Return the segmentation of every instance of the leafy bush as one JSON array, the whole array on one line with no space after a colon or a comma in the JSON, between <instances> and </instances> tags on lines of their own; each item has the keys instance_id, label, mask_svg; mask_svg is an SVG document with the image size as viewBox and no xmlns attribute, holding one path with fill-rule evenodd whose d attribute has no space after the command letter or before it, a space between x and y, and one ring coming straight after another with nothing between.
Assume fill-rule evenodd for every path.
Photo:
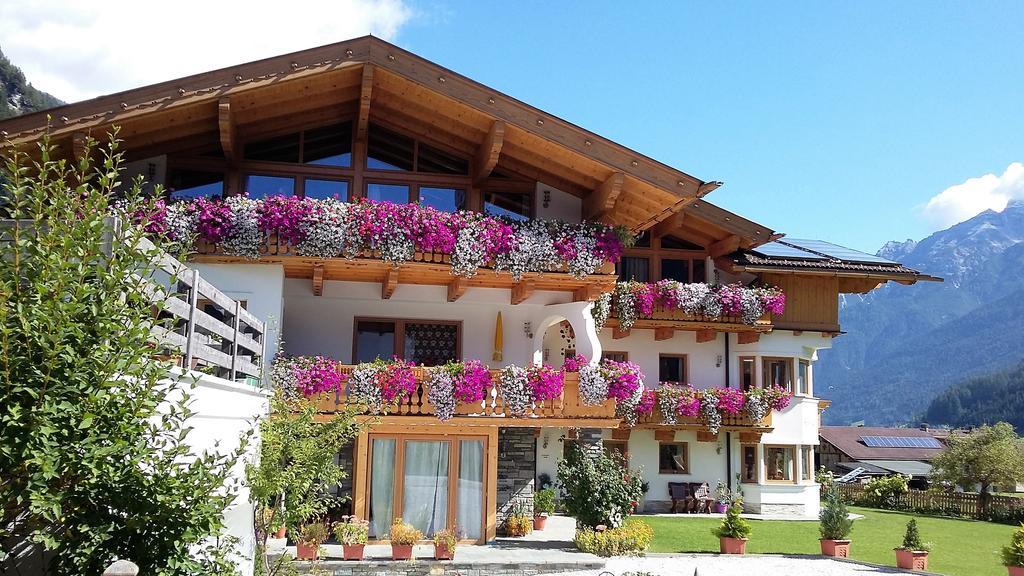
<instances>
[{"instance_id":1,"label":"leafy bush","mask_svg":"<svg viewBox=\"0 0 1024 576\"><path fill-rule=\"evenodd\" d=\"M402 518L396 518L392 525L388 537L391 544L402 546L413 545L423 538L423 533L410 524L404 522Z\"/></svg>"},{"instance_id":2,"label":"leafy bush","mask_svg":"<svg viewBox=\"0 0 1024 576\"><path fill-rule=\"evenodd\" d=\"M1020 528L1014 531L1010 545L1002 548L1001 553L1003 564L1007 566L1024 566L1024 523L1022 523Z\"/></svg>"},{"instance_id":3,"label":"leafy bush","mask_svg":"<svg viewBox=\"0 0 1024 576\"><path fill-rule=\"evenodd\" d=\"M558 463L558 480L562 495L562 500L568 514L574 517L585 527L608 526L613 528L621 526L626 516L630 515L642 497L642 483L640 471L629 471L620 455L614 454L610 455L601 450L590 453L575 443L569 446L568 455Z\"/></svg>"},{"instance_id":4,"label":"leafy bush","mask_svg":"<svg viewBox=\"0 0 1024 576\"><path fill-rule=\"evenodd\" d=\"M724 538L745 539L749 537L752 531L750 524L744 519L740 515L742 511L742 504L739 502L734 502L728 509L725 517L719 527L715 528L711 533L720 538Z\"/></svg>"},{"instance_id":5,"label":"leafy bush","mask_svg":"<svg viewBox=\"0 0 1024 576\"><path fill-rule=\"evenodd\" d=\"M366 544L368 539L369 522L354 516L349 516L334 524L334 533L338 541L345 545L353 545Z\"/></svg>"},{"instance_id":6,"label":"leafy bush","mask_svg":"<svg viewBox=\"0 0 1024 576\"><path fill-rule=\"evenodd\" d=\"M523 501L516 501L512 507L510 513L505 522L505 528L507 535L514 537L524 536L532 531L533 525L533 521L531 515L527 513L526 507Z\"/></svg>"},{"instance_id":7,"label":"leafy bush","mask_svg":"<svg viewBox=\"0 0 1024 576\"><path fill-rule=\"evenodd\" d=\"M890 476L874 478L865 485L863 493L864 505L872 507L894 510L899 508L900 497L909 492L908 477L898 474Z\"/></svg>"},{"instance_id":8,"label":"leafy bush","mask_svg":"<svg viewBox=\"0 0 1024 576\"><path fill-rule=\"evenodd\" d=\"M446 528L435 533L433 540L435 546L447 548L450 551L455 551L459 538L455 528Z\"/></svg>"},{"instance_id":9,"label":"leafy bush","mask_svg":"<svg viewBox=\"0 0 1024 576\"><path fill-rule=\"evenodd\" d=\"M604 557L627 555L637 555L647 550L654 536L653 529L647 524L639 520L628 520L621 527L604 530L595 530L586 527L577 531L574 541L577 548L582 551Z\"/></svg>"},{"instance_id":10,"label":"leafy bush","mask_svg":"<svg viewBox=\"0 0 1024 576\"><path fill-rule=\"evenodd\" d=\"M294 537L295 540L303 545L318 546L327 540L328 536L328 529L327 525L321 522L314 522L303 524L298 530Z\"/></svg>"},{"instance_id":11,"label":"leafy bush","mask_svg":"<svg viewBox=\"0 0 1024 576\"><path fill-rule=\"evenodd\" d=\"M928 551L931 547L931 543L922 542L918 529L916 519L910 519L907 524L905 533L902 544L898 548L902 550L921 551Z\"/></svg>"},{"instance_id":12,"label":"leafy bush","mask_svg":"<svg viewBox=\"0 0 1024 576\"><path fill-rule=\"evenodd\" d=\"M554 489L543 489L534 493L534 515L545 514L552 514L555 510L555 505L554 501L555 497L555 493Z\"/></svg>"},{"instance_id":13,"label":"leafy bush","mask_svg":"<svg viewBox=\"0 0 1024 576\"><path fill-rule=\"evenodd\" d=\"M120 182L124 158L113 135L104 150L97 150L90 139L80 160L72 164L57 158L47 136L30 156L23 151L5 147L0 177L0 217L29 222L0 232L0 358L4 359L0 380L0 451L0 573L17 572L19 561L49 559L48 574L100 574L115 558L131 558L145 574L175 575L220 573L234 568L211 542L223 531L222 514L238 493L228 478L241 449L228 454L195 453L185 441L192 381L169 374L169 365L153 359L158 348L151 327L169 323L154 317L151 299L139 277L151 277L162 242L155 250L140 246L141 229L127 224L120 230L104 219L115 211L111 202L117 187L124 212L150 214L157 204L142 197L140 182Z\"/></svg>"},{"instance_id":14,"label":"leafy bush","mask_svg":"<svg viewBox=\"0 0 1024 576\"><path fill-rule=\"evenodd\" d=\"M820 523L819 530L823 539L832 540L846 540L853 528L853 522L838 490L833 485L825 492L824 505L819 516Z\"/></svg>"}]
</instances>

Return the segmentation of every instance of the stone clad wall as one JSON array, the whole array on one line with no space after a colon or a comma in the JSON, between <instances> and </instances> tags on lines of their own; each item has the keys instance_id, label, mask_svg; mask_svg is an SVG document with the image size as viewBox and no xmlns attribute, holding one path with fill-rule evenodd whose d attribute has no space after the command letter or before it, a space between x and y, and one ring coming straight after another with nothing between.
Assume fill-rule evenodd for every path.
<instances>
[{"instance_id":1,"label":"stone clad wall","mask_svg":"<svg viewBox=\"0 0 1024 576\"><path fill-rule=\"evenodd\" d=\"M536 471L536 439L532 428L501 428L498 437L497 521L499 531L503 530L505 520L517 502L521 502L528 514L532 515L533 499Z\"/></svg>"}]
</instances>

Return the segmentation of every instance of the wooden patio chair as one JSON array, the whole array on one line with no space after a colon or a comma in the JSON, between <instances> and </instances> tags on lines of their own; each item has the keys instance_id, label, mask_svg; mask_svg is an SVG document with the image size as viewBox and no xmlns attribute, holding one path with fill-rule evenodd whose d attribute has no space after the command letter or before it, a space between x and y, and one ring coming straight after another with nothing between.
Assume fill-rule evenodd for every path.
<instances>
[{"instance_id":1,"label":"wooden patio chair","mask_svg":"<svg viewBox=\"0 0 1024 576\"><path fill-rule=\"evenodd\" d=\"M686 507L688 506L689 491L689 487L687 483L669 482L668 487L669 494L671 501L670 513L678 513L678 507L681 503L683 506L683 511L686 511Z\"/></svg>"}]
</instances>

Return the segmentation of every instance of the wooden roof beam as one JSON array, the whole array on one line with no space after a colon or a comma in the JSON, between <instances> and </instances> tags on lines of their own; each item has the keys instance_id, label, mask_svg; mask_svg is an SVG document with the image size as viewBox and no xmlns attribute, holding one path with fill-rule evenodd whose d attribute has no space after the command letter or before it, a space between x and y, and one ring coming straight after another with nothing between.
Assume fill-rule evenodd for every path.
<instances>
[{"instance_id":1,"label":"wooden roof beam","mask_svg":"<svg viewBox=\"0 0 1024 576\"><path fill-rule=\"evenodd\" d=\"M657 327L654 331L654 337L655 341L661 341L668 340L672 338L674 334L674 328L670 327Z\"/></svg>"},{"instance_id":2,"label":"wooden roof beam","mask_svg":"<svg viewBox=\"0 0 1024 576\"><path fill-rule=\"evenodd\" d=\"M736 235L731 235L726 238L716 242L708 246L708 253L711 258L718 258L727 254L734 252L740 248L740 237Z\"/></svg>"},{"instance_id":3,"label":"wooden roof beam","mask_svg":"<svg viewBox=\"0 0 1024 576\"><path fill-rule=\"evenodd\" d=\"M235 115L232 110L230 97L225 96L220 98L218 105L218 120L220 140L221 145L225 157L229 163L235 162L239 156L237 149L239 141L237 134L237 124L235 120Z\"/></svg>"},{"instance_id":4,"label":"wooden roof beam","mask_svg":"<svg viewBox=\"0 0 1024 576\"><path fill-rule=\"evenodd\" d=\"M492 123L488 133L484 141L479 148L475 156L473 164L473 172L474 184L478 185L491 174L498 161L503 144L506 126L504 121L497 120Z\"/></svg>"},{"instance_id":5,"label":"wooden roof beam","mask_svg":"<svg viewBox=\"0 0 1024 576\"><path fill-rule=\"evenodd\" d=\"M388 267L385 273L385 276L382 282L382 299L386 300L391 298L397 287L398 283L398 269L395 267Z\"/></svg>"},{"instance_id":6,"label":"wooden roof beam","mask_svg":"<svg viewBox=\"0 0 1024 576\"><path fill-rule=\"evenodd\" d=\"M317 264L314 264L312 278L312 291L315 296L322 296L324 281L324 267L322 262Z\"/></svg>"},{"instance_id":7,"label":"wooden roof beam","mask_svg":"<svg viewBox=\"0 0 1024 576\"><path fill-rule=\"evenodd\" d=\"M468 287L468 280L464 277L456 277L448 284L447 291L447 302L455 302L464 295Z\"/></svg>"},{"instance_id":8,"label":"wooden roof beam","mask_svg":"<svg viewBox=\"0 0 1024 576\"><path fill-rule=\"evenodd\" d=\"M696 332L696 339L697 343L703 343L710 342L716 340L717 334L716 330L700 330Z\"/></svg>"},{"instance_id":9,"label":"wooden roof beam","mask_svg":"<svg viewBox=\"0 0 1024 576\"><path fill-rule=\"evenodd\" d=\"M670 234L680 227L681 227L686 215L684 212L678 212L671 215L665 219L659 222L649 229L652 238L657 237L662 237Z\"/></svg>"},{"instance_id":10,"label":"wooden roof beam","mask_svg":"<svg viewBox=\"0 0 1024 576\"><path fill-rule=\"evenodd\" d=\"M363 68L359 105L355 135L357 142L366 143L372 95L374 67L369 64L365 64Z\"/></svg>"},{"instance_id":11,"label":"wooden roof beam","mask_svg":"<svg viewBox=\"0 0 1024 576\"><path fill-rule=\"evenodd\" d=\"M585 220L596 220L609 213L613 210L618 199L622 191L625 175L621 172L615 172L585 198L583 204L583 215Z\"/></svg>"},{"instance_id":12,"label":"wooden roof beam","mask_svg":"<svg viewBox=\"0 0 1024 576\"><path fill-rule=\"evenodd\" d=\"M710 181L699 185L697 191L697 197L702 197L707 194L715 190L724 184L720 181Z\"/></svg>"},{"instance_id":13,"label":"wooden roof beam","mask_svg":"<svg viewBox=\"0 0 1024 576\"><path fill-rule=\"evenodd\" d=\"M535 291L535 283L531 280L523 280L514 285L511 292L511 304L515 305L523 302L529 298Z\"/></svg>"}]
</instances>

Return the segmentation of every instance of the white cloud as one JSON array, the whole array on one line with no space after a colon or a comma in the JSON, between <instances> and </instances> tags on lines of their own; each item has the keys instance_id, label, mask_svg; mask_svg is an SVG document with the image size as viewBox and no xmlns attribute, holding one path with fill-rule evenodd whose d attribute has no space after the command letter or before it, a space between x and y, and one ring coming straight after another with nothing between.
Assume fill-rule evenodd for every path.
<instances>
[{"instance_id":1,"label":"white cloud","mask_svg":"<svg viewBox=\"0 0 1024 576\"><path fill-rule=\"evenodd\" d=\"M923 216L937 229L943 229L974 216L988 209L1001 212L1010 200L1024 200L1024 164L1015 161L1009 165L1001 176L990 173L979 177L971 178L959 184L949 187L929 200L922 209Z\"/></svg>"},{"instance_id":2,"label":"white cloud","mask_svg":"<svg viewBox=\"0 0 1024 576\"><path fill-rule=\"evenodd\" d=\"M270 1L180 0L159 3L146 0L104 0L87 3L73 0L31 0L0 3L0 48L23 71L34 86L67 101L76 101L205 71L370 34L390 41L413 15L412 10L401 0L304 0Z\"/></svg>"}]
</instances>

